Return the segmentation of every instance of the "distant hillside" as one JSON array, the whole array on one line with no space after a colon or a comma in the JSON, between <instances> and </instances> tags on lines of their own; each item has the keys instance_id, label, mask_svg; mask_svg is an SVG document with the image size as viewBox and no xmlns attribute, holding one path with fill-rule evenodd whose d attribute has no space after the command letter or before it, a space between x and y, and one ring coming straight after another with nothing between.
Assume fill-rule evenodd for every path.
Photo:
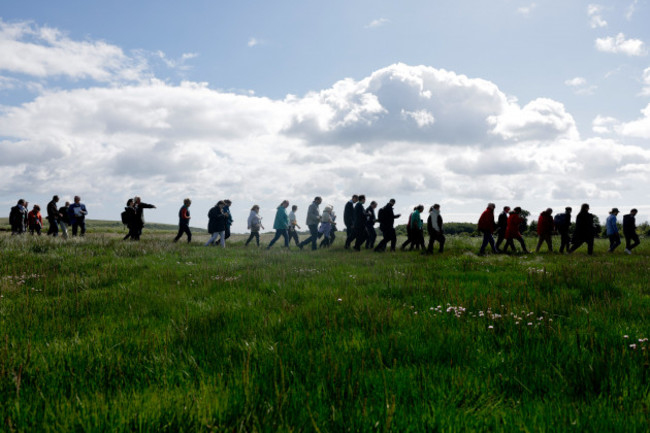
<instances>
[{"instance_id":1,"label":"distant hillside","mask_svg":"<svg viewBox=\"0 0 650 433\"><path fill-rule=\"evenodd\" d=\"M85 221L88 233L97 232L111 232L116 233L127 232L126 227L119 221L95 220L89 219ZM145 228L147 231L156 232L177 232L178 228L177 225L157 223L146 223ZM10 231L10 226L7 218L0 218L0 231ZM191 227L192 232L197 233L207 233L206 229ZM44 220L44 228L46 232L49 226L48 222Z\"/></svg>"}]
</instances>

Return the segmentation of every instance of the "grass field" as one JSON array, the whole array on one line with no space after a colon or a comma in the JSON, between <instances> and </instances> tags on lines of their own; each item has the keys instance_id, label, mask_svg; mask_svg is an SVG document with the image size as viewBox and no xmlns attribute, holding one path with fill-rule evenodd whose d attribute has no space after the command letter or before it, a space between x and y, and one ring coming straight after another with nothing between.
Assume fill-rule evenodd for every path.
<instances>
[{"instance_id":1,"label":"grass field","mask_svg":"<svg viewBox=\"0 0 650 433\"><path fill-rule=\"evenodd\" d=\"M476 257L480 239L450 237L445 254L351 252L342 249L340 238L331 250L309 251L245 248L237 235L226 249L202 247L208 235L196 234L194 244L170 243L174 233L145 233L140 243L122 242L119 233L90 233L84 240L0 236L0 431L78 432L121 431L308 431L331 432L362 431L647 431L650 427L650 325L650 240L644 239L633 255L605 253L606 241L598 240L594 257L582 249L570 256L549 253Z\"/></svg>"}]
</instances>

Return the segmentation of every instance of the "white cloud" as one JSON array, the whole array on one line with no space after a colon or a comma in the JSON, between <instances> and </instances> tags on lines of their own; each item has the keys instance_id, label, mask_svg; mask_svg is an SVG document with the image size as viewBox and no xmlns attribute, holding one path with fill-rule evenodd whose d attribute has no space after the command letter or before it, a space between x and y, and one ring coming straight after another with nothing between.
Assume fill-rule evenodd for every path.
<instances>
[{"instance_id":1,"label":"white cloud","mask_svg":"<svg viewBox=\"0 0 650 433\"><path fill-rule=\"evenodd\" d=\"M570 79L565 81L565 85L572 87L578 87L586 85L586 79L582 77L576 77L572 79Z\"/></svg>"},{"instance_id":2,"label":"white cloud","mask_svg":"<svg viewBox=\"0 0 650 433\"><path fill-rule=\"evenodd\" d=\"M588 85L586 79L582 77L575 77L564 82L565 85L572 88L575 94L582 95L593 95L598 86L592 85Z\"/></svg>"},{"instance_id":3,"label":"white cloud","mask_svg":"<svg viewBox=\"0 0 650 433\"><path fill-rule=\"evenodd\" d=\"M590 19L590 26L593 28L600 28L605 27L608 25L606 21L601 16L603 8L601 5L595 4L589 4L587 8L587 13Z\"/></svg>"},{"instance_id":4,"label":"white cloud","mask_svg":"<svg viewBox=\"0 0 650 433\"><path fill-rule=\"evenodd\" d=\"M631 20L636 11L636 7L638 3L638 0L633 0L633 1L628 7L626 13L626 18L629 22Z\"/></svg>"},{"instance_id":5,"label":"white cloud","mask_svg":"<svg viewBox=\"0 0 650 433\"><path fill-rule=\"evenodd\" d=\"M537 4L535 3L531 3L530 5L526 6L519 7L517 10L518 13L525 16L529 16L531 14L533 10L537 8Z\"/></svg>"},{"instance_id":6,"label":"white cloud","mask_svg":"<svg viewBox=\"0 0 650 433\"><path fill-rule=\"evenodd\" d=\"M643 78L642 76L643 84L644 88L643 86L641 93L642 96L650 96L650 66L643 71Z\"/></svg>"},{"instance_id":7,"label":"white cloud","mask_svg":"<svg viewBox=\"0 0 650 433\"><path fill-rule=\"evenodd\" d=\"M611 53L621 53L630 56L645 56L647 52L644 42L638 39L625 39L625 35L622 33L618 33L616 37L596 38L595 46L599 51Z\"/></svg>"},{"instance_id":8,"label":"white cloud","mask_svg":"<svg viewBox=\"0 0 650 433\"><path fill-rule=\"evenodd\" d=\"M261 42L257 38L253 37L250 37L247 44L248 47L254 47L260 44Z\"/></svg>"},{"instance_id":9,"label":"white cloud","mask_svg":"<svg viewBox=\"0 0 650 433\"><path fill-rule=\"evenodd\" d=\"M598 115L592 122L592 129L594 133L601 134L608 134L614 132L614 128L620 123L616 118L606 116L602 116Z\"/></svg>"},{"instance_id":10,"label":"white cloud","mask_svg":"<svg viewBox=\"0 0 650 433\"><path fill-rule=\"evenodd\" d=\"M650 139L650 104L648 104L641 112L643 116L639 119L629 122L621 124L618 130L624 136L647 139Z\"/></svg>"},{"instance_id":11,"label":"white cloud","mask_svg":"<svg viewBox=\"0 0 650 433\"><path fill-rule=\"evenodd\" d=\"M119 47L100 41L73 41L57 29L37 26L27 22L7 23L0 19L0 71L29 75L42 78L52 76L65 76L75 79L91 79L102 82L125 80L131 81L141 79L147 70L146 60L128 57Z\"/></svg>"},{"instance_id":12,"label":"white cloud","mask_svg":"<svg viewBox=\"0 0 650 433\"><path fill-rule=\"evenodd\" d=\"M363 28L367 28L366 29L372 28L376 28L381 27L391 22L389 21L391 20L384 18L380 18L372 21Z\"/></svg>"}]
</instances>

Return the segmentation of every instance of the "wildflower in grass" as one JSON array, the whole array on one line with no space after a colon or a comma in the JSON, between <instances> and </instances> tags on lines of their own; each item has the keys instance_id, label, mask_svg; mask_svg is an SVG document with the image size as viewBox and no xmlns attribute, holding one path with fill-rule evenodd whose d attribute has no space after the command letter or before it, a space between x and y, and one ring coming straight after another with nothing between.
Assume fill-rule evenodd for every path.
<instances>
[{"instance_id":1,"label":"wildflower in grass","mask_svg":"<svg viewBox=\"0 0 650 433\"><path fill-rule=\"evenodd\" d=\"M629 347L634 350L636 350L637 346L636 344L630 344Z\"/></svg>"},{"instance_id":2,"label":"wildflower in grass","mask_svg":"<svg viewBox=\"0 0 650 433\"><path fill-rule=\"evenodd\" d=\"M529 323L526 325L531 326L534 324L532 322L527 322Z\"/></svg>"},{"instance_id":3,"label":"wildflower in grass","mask_svg":"<svg viewBox=\"0 0 650 433\"><path fill-rule=\"evenodd\" d=\"M628 335L624 335L623 337L624 339L628 339L630 337Z\"/></svg>"},{"instance_id":4,"label":"wildflower in grass","mask_svg":"<svg viewBox=\"0 0 650 433\"><path fill-rule=\"evenodd\" d=\"M487 329L493 329L495 328L491 325L487 327L489 328Z\"/></svg>"},{"instance_id":5,"label":"wildflower in grass","mask_svg":"<svg viewBox=\"0 0 650 433\"><path fill-rule=\"evenodd\" d=\"M342 302L342 298L338 298L337 301L338 302Z\"/></svg>"}]
</instances>

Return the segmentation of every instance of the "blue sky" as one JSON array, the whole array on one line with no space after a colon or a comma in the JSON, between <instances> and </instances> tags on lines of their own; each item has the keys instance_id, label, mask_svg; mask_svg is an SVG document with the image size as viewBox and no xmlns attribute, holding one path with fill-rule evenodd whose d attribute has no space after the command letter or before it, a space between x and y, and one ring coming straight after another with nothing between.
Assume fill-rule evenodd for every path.
<instances>
[{"instance_id":1,"label":"blue sky","mask_svg":"<svg viewBox=\"0 0 650 433\"><path fill-rule=\"evenodd\" d=\"M160 207L149 219L174 223L177 208L187 194L195 200L196 225L203 225L208 207L218 198L231 197L240 216L236 229L246 231L242 222L254 201L269 215L285 196L305 209L314 195L321 195L340 210L351 192L364 192L381 203L394 196L405 211L414 204L440 202L448 220L475 220L487 201L524 207L535 214L550 205L558 209L588 201L602 217L611 206L640 208L640 220L649 218L650 124L650 62L648 57L650 5L647 0L587 2L494 0L487 1L336 1L232 2L220 1L6 2L0 11L0 142L4 179L0 181L0 202L7 207L21 196L43 205L54 192L64 197L80 193L96 211L95 217L115 219L124 200L137 193ZM65 172L73 168L79 172L71 186Z\"/></svg>"}]
</instances>

